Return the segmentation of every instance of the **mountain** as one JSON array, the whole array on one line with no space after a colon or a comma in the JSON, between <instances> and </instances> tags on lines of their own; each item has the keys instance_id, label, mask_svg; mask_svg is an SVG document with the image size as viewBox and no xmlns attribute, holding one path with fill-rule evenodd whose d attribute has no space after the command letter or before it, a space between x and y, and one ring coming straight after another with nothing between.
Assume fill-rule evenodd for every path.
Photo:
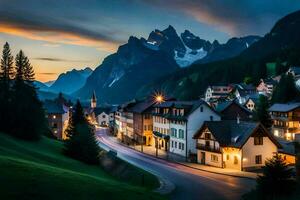
<instances>
[{"instance_id":1,"label":"mountain","mask_svg":"<svg viewBox=\"0 0 300 200\"><path fill-rule=\"evenodd\" d=\"M60 74L57 80L49 87L49 91L52 92L56 93L63 92L63 93L70 94L76 91L82 87L83 87L88 77L92 74L93 70L87 67L87 68L80 70L78 70L74 69L65 73Z\"/></svg>"},{"instance_id":2,"label":"mountain","mask_svg":"<svg viewBox=\"0 0 300 200\"><path fill-rule=\"evenodd\" d=\"M119 47L116 53L112 54L105 58L102 64L98 66L87 80L85 85L73 95L81 97L84 100L90 98L94 90L96 92L98 101L102 102L119 103L126 101L132 98L136 95L136 91L142 86L149 83L162 76L179 69L178 66L168 50L158 48L155 44L151 44L143 38L139 39L135 37L130 37L127 44L125 44Z\"/></svg>"},{"instance_id":3,"label":"mountain","mask_svg":"<svg viewBox=\"0 0 300 200\"><path fill-rule=\"evenodd\" d=\"M150 33L147 39L143 38L139 38L131 36L126 44L119 47L116 53L111 54L104 59L102 63L98 66L87 80L84 86L73 94L85 100L91 97L94 90L100 102L119 103L130 100L136 96L136 92L146 85L150 84L154 81L160 78L168 75L182 68L189 66L196 61L204 58L222 47L226 51L231 50L230 52L221 54L220 58L234 56L230 53L235 54L239 53L246 48L246 42L248 42L249 46L253 43L252 39L256 39L259 37L250 37L246 39L232 39L232 41L226 43L224 48L218 41L211 42L200 38L187 30L178 35L174 27L169 26L164 30L155 30ZM212 59L218 59L216 55ZM243 43L244 47L240 48ZM231 46L230 48L226 46Z\"/></svg>"},{"instance_id":4,"label":"mountain","mask_svg":"<svg viewBox=\"0 0 300 200\"><path fill-rule=\"evenodd\" d=\"M44 82L45 85L49 87L56 81L54 80L52 81L50 81Z\"/></svg>"},{"instance_id":5,"label":"mountain","mask_svg":"<svg viewBox=\"0 0 300 200\"><path fill-rule=\"evenodd\" d=\"M47 91L49 90L49 88L46 84L39 81L34 81L34 85L38 90Z\"/></svg>"},{"instance_id":6,"label":"mountain","mask_svg":"<svg viewBox=\"0 0 300 200\"><path fill-rule=\"evenodd\" d=\"M173 73L156 80L154 82L143 87L137 92L137 97L147 95L153 91L158 90L162 90L167 94L165 95L173 96L179 99L197 99L203 94L208 85L223 83L237 83L242 82L245 77L252 77L254 85L259 82L260 78L265 78L271 75L278 75L284 72L290 66L300 66L300 11L297 11L286 16L279 20L274 26L271 31L236 56L222 60L206 63L197 63L187 68L183 68ZM226 42L231 44L236 43L235 38L231 41ZM275 67L275 71L269 68L270 64ZM218 44L215 44L216 47L214 51L220 48Z\"/></svg>"},{"instance_id":7,"label":"mountain","mask_svg":"<svg viewBox=\"0 0 300 200\"><path fill-rule=\"evenodd\" d=\"M262 38L258 36L245 36L247 37L233 38L229 39L225 44L220 44L216 42L213 48L210 49L206 56L196 62L197 63L207 63L215 61L222 60L236 56L249 47L254 43L258 41L258 40Z\"/></svg>"}]
</instances>

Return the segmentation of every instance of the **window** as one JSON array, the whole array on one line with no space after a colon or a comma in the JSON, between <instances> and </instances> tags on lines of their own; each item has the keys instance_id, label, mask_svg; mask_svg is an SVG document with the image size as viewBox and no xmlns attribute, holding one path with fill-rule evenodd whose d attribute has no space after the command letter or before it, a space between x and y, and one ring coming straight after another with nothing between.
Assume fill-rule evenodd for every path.
<instances>
[{"instance_id":1,"label":"window","mask_svg":"<svg viewBox=\"0 0 300 200\"><path fill-rule=\"evenodd\" d=\"M211 138L211 134L209 133L205 133L205 137L204 135L205 139L210 140Z\"/></svg>"},{"instance_id":2,"label":"window","mask_svg":"<svg viewBox=\"0 0 300 200\"><path fill-rule=\"evenodd\" d=\"M255 158L255 163L258 164L262 164L262 155L256 155Z\"/></svg>"},{"instance_id":3,"label":"window","mask_svg":"<svg viewBox=\"0 0 300 200\"><path fill-rule=\"evenodd\" d=\"M171 141L171 146L173 149L174 143L174 141Z\"/></svg>"},{"instance_id":4,"label":"window","mask_svg":"<svg viewBox=\"0 0 300 200\"><path fill-rule=\"evenodd\" d=\"M218 162L218 156L214 155L211 155L211 161L214 162Z\"/></svg>"},{"instance_id":5,"label":"window","mask_svg":"<svg viewBox=\"0 0 300 200\"><path fill-rule=\"evenodd\" d=\"M182 150L184 150L184 143L182 143Z\"/></svg>"},{"instance_id":6,"label":"window","mask_svg":"<svg viewBox=\"0 0 300 200\"><path fill-rule=\"evenodd\" d=\"M210 116L210 121L213 121L213 116Z\"/></svg>"},{"instance_id":7,"label":"window","mask_svg":"<svg viewBox=\"0 0 300 200\"><path fill-rule=\"evenodd\" d=\"M229 160L230 158L229 154L226 155L226 160Z\"/></svg>"},{"instance_id":8,"label":"window","mask_svg":"<svg viewBox=\"0 0 300 200\"><path fill-rule=\"evenodd\" d=\"M238 164L238 157L236 156L234 156L234 163L235 165Z\"/></svg>"},{"instance_id":9,"label":"window","mask_svg":"<svg viewBox=\"0 0 300 200\"><path fill-rule=\"evenodd\" d=\"M147 130L147 126L145 124L144 126L144 130L146 131Z\"/></svg>"},{"instance_id":10,"label":"window","mask_svg":"<svg viewBox=\"0 0 300 200\"><path fill-rule=\"evenodd\" d=\"M178 143L179 146L179 149L181 149L181 143L179 141L179 145Z\"/></svg>"},{"instance_id":11,"label":"window","mask_svg":"<svg viewBox=\"0 0 300 200\"><path fill-rule=\"evenodd\" d=\"M205 141L205 146L208 147L210 146L210 142L209 141Z\"/></svg>"},{"instance_id":12,"label":"window","mask_svg":"<svg viewBox=\"0 0 300 200\"><path fill-rule=\"evenodd\" d=\"M182 139L184 138L184 130L180 129L179 130L179 138Z\"/></svg>"},{"instance_id":13,"label":"window","mask_svg":"<svg viewBox=\"0 0 300 200\"><path fill-rule=\"evenodd\" d=\"M177 148L177 142L175 142L175 148Z\"/></svg>"},{"instance_id":14,"label":"window","mask_svg":"<svg viewBox=\"0 0 300 200\"><path fill-rule=\"evenodd\" d=\"M102 115L102 118L106 118L106 116L104 115Z\"/></svg>"},{"instance_id":15,"label":"window","mask_svg":"<svg viewBox=\"0 0 300 200\"><path fill-rule=\"evenodd\" d=\"M177 137L177 129L174 129L174 137Z\"/></svg>"},{"instance_id":16,"label":"window","mask_svg":"<svg viewBox=\"0 0 300 200\"><path fill-rule=\"evenodd\" d=\"M263 137L254 137L254 145L263 145Z\"/></svg>"},{"instance_id":17,"label":"window","mask_svg":"<svg viewBox=\"0 0 300 200\"><path fill-rule=\"evenodd\" d=\"M203 107L200 107L200 112L203 112Z\"/></svg>"}]
</instances>

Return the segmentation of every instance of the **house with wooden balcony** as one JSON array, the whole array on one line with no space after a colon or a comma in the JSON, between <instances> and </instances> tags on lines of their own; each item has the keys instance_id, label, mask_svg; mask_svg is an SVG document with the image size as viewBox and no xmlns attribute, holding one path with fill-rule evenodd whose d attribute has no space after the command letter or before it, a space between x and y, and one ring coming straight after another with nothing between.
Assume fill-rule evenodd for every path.
<instances>
[{"instance_id":1,"label":"house with wooden balcony","mask_svg":"<svg viewBox=\"0 0 300 200\"><path fill-rule=\"evenodd\" d=\"M227 168L241 170L248 170L264 166L266 160L272 157L281 147L280 143L264 128L262 124L254 122L247 122L238 120L210 121L206 121L196 133L193 138L195 139L197 151L197 162L201 164L222 168Z\"/></svg>"},{"instance_id":2,"label":"house with wooden balcony","mask_svg":"<svg viewBox=\"0 0 300 200\"><path fill-rule=\"evenodd\" d=\"M160 104L154 104L153 121L153 137L157 148L161 148L172 153L188 158L195 157L197 152L195 144L195 140L193 140L193 136L198 129L202 126L203 122L209 120L211 121L220 120L219 114L213 109L204 101L200 100L196 101L167 101Z\"/></svg>"},{"instance_id":3,"label":"house with wooden balcony","mask_svg":"<svg viewBox=\"0 0 300 200\"><path fill-rule=\"evenodd\" d=\"M272 131L272 132L276 137L280 137L285 139L291 141L295 140L300 141L300 102L296 102L291 103L281 104L279 103L273 104L269 109L270 114L273 122Z\"/></svg>"}]
</instances>

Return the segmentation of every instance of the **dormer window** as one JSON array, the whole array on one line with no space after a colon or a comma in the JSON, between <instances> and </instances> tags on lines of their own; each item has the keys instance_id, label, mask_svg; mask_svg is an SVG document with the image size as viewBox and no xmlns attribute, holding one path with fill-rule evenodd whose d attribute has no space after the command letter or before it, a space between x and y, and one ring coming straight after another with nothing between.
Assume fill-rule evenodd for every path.
<instances>
[{"instance_id":1,"label":"dormer window","mask_svg":"<svg viewBox=\"0 0 300 200\"><path fill-rule=\"evenodd\" d=\"M200 112L203 112L203 107L201 106L200 108Z\"/></svg>"}]
</instances>

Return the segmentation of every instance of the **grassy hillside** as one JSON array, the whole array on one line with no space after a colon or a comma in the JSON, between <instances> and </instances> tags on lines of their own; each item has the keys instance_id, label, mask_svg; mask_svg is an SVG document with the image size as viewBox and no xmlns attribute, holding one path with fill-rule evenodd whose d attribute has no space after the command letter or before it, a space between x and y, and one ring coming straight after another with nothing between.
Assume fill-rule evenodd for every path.
<instances>
[{"instance_id":1,"label":"grassy hillside","mask_svg":"<svg viewBox=\"0 0 300 200\"><path fill-rule=\"evenodd\" d=\"M86 165L75 160L69 159L61 154L62 146L61 142L46 138L42 138L39 142L29 142L17 140L1 133L0 134L0 199L64 199L121 199L162 199L158 194L151 192L153 188L142 188L119 181L106 173L99 167ZM148 176L147 172L143 172Z\"/></svg>"}]
</instances>

